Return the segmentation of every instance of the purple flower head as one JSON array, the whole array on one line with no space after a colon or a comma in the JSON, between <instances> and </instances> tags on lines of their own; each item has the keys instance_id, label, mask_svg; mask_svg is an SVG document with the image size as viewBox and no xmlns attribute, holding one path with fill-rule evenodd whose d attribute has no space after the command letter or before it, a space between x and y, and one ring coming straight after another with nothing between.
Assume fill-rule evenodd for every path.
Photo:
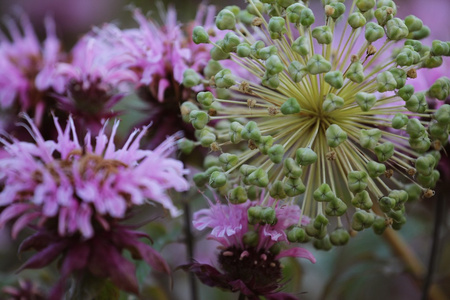
<instances>
[{"instance_id":1,"label":"purple flower head","mask_svg":"<svg viewBox=\"0 0 450 300\"><path fill-rule=\"evenodd\" d=\"M44 295L40 290L36 284L30 280L19 280L19 286L7 286L2 289L2 292L9 297L8 300L42 300L46 299Z\"/></svg>"},{"instance_id":2,"label":"purple flower head","mask_svg":"<svg viewBox=\"0 0 450 300\"><path fill-rule=\"evenodd\" d=\"M281 282L283 278L279 259L283 257L298 257L305 258L315 263L315 259L309 251L300 247L293 247L283 250L279 250L289 243L286 233L287 229L299 223L301 212L298 206L292 204L277 202L269 197L267 205L273 208L276 221L270 224L252 222L250 210L259 207L263 202L263 197L258 201L248 201L244 203L235 205L230 203L222 204L218 202L214 204L210 202L210 207L199 211L194 214L193 224L196 229L201 230L208 228L212 229L207 238L215 240L221 244L218 259L218 263L222 272L209 264L194 263L184 266L184 269L195 273L202 282L208 285L228 289L234 292L239 291L251 299L257 299L261 294L269 299L282 299L278 297L285 299L296 299L294 297L278 291L282 286ZM302 225L308 225L309 219L302 217Z\"/></svg>"}]
</instances>

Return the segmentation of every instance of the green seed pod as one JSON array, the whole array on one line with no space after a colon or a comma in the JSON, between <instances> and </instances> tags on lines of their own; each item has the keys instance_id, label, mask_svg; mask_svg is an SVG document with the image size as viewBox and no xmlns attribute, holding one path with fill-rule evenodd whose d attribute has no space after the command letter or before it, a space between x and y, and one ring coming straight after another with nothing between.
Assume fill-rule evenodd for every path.
<instances>
[{"instance_id":1,"label":"green seed pod","mask_svg":"<svg viewBox=\"0 0 450 300\"><path fill-rule=\"evenodd\" d=\"M351 225L352 229L357 231L361 231L364 229L371 227L375 219L374 215L365 211L359 211L355 212L352 217L352 221Z\"/></svg>"},{"instance_id":2,"label":"green seed pod","mask_svg":"<svg viewBox=\"0 0 450 300\"><path fill-rule=\"evenodd\" d=\"M360 138L359 136L360 144L361 146L365 148L372 149L375 147L381 137L382 133L379 129L374 129L366 130L362 129L360 132Z\"/></svg>"},{"instance_id":3,"label":"green seed pod","mask_svg":"<svg viewBox=\"0 0 450 300\"><path fill-rule=\"evenodd\" d=\"M410 66L414 64L414 51L408 48L404 48L397 54L396 59L396 63L400 66Z\"/></svg>"},{"instance_id":4,"label":"green seed pod","mask_svg":"<svg viewBox=\"0 0 450 300\"><path fill-rule=\"evenodd\" d=\"M220 166L220 162L218 157L214 155L207 155L204 160L203 163L203 167L208 170L204 172L206 172L210 175L212 172L217 171L222 171L222 169L218 166ZM212 167L218 167L215 169L209 169Z\"/></svg>"},{"instance_id":5,"label":"green seed pod","mask_svg":"<svg viewBox=\"0 0 450 300\"><path fill-rule=\"evenodd\" d=\"M184 154L190 154L193 150L195 146L195 143L191 140L184 138L182 138L177 141L177 146L180 151Z\"/></svg>"},{"instance_id":6,"label":"green seed pod","mask_svg":"<svg viewBox=\"0 0 450 300\"><path fill-rule=\"evenodd\" d=\"M248 220L249 224L250 224L254 225L259 223L261 219L262 211L263 208L260 206L251 206L253 207L249 207L247 211Z\"/></svg>"},{"instance_id":7,"label":"green seed pod","mask_svg":"<svg viewBox=\"0 0 450 300\"><path fill-rule=\"evenodd\" d=\"M365 39L369 42L371 43L376 41L384 36L384 28L375 23L371 22L370 22L365 25Z\"/></svg>"},{"instance_id":8,"label":"green seed pod","mask_svg":"<svg viewBox=\"0 0 450 300\"><path fill-rule=\"evenodd\" d=\"M283 167L283 172L286 177L291 178L298 178L302 176L302 168L297 164L293 158L287 158L284 160Z\"/></svg>"},{"instance_id":9,"label":"green seed pod","mask_svg":"<svg viewBox=\"0 0 450 300\"><path fill-rule=\"evenodd\" d=\"M363 15L368 23L370 21L374 18L374 9L371 9L363 13Z\"/></svg>"},{"instance_id":10,"label":"green seed pod","mask_svg":"<svg viewBox=\"0 0 450 300\"><path fill-rule=\"evenodd\" d=\"M245 203L247 200L247 194L245 190L242 186L239 186L229 191L228 196L229 201L233 204L238 204Z\"/></svg>"},{"instance_id":11,"label":"green seed pod","mask_svg":"<svg viewBox=\"0 0 450 300\"><path fill-rule=\"evenodd\" d=\"M310 165L316 162L318 158L317 154L311 149L309 148L298 148L296 152L296 162L301 165L303 166Z\"/></svg>"},{"instance_id":12,"label":"green seed pod","mask_svg":"<svg viewBox=\"0 0 450 300\"><path fill-rule=\"evenodd\" d=\"M209 36L205 29L201 26L196 26L193 30L193 32L192 39L195 44L209 43Z\"/></svg>"},{"instance_id":13,"label":"green seed pod","mask_svg":"<svg viewBox=\"0 0 450 300\"><path fill-rule=\"evenodd\" d=\"M431 174L432 175L425 176L427 175L418 174L416 178L419 184L426 188L431 188L431 189L435 188L436 184L440 177L440 174L438 170L433 170Z\"/></svg>"},{"instance_id":14,"label":"green seed pod","mask_svg":"<svg viewBox=\"0 0 450 300\"><path fill-rule=\"evenodd\" d=\"M264 47L258 50L257 49L258 56L260 59L265 60L269 59L270 57L274 55L277 56L278 51L275 45L271 45L271 46Z\"/></svg>"},{"instance_id":15,"label":"green seed pod","mask_svg":"<svg viewBox=\"0 0 450 300\"><path fill-rule=\"evenodd\" d=\"M289 98L281 105L280 109L281 113L285 115L294 114L296 114L300 112L301 110L301 108L296 98Z\"/></svg>"},{"instance_id":16,"label":"green seed pod","mask_svg":"<svg viewBox=\"0 0 450 300\"><path fill-rule=\"evenodd\" d=\"M449 47L446 42L443 42L439 40L435 40L432 42L431 53L433 55L438 56L447 55L447 54L449 51Z\"/></svg>"},{"instance_id":17,"label":"green seed pod","mask_svg":"<svg viewBox=\"0 0 450 300\"><path fill-rule=\"evenodd\" d=\"M449 125L450 123L450 105L448 104L444 104L437 110L434 116L437 121L442 125Z\"/></svg>"},{"instance_id":18,"label":"green seed pod","mask_svg":"<svg viewBox=\"0 0 450 300\"><path fill-rule=\"evenodd\" d=\"M261 134L259 129L257 123L253 121L249 121L244 127L241 131L241 135L243 139L250 140L259 141L261 137Z\"/></svg>"},{"instance_id":19,"label":"green seed pod","mask_svg":"<svg viewBox=\"0 0 450 300\"><path fill-rule=\"evenodd\" d=\"M291 46L292 50L303 56L304 56L308 55L310 51L309 40L307 36L301 36L294 41Z\"/></svg>"},{"instance_id":20,"label":"green seed pod","mask_svg":"<svg viewBox=\"0 0 450 300\"><path fill-rule=\"evenodd\" d=\"M252 201L256 200L259 196L259 194L260 194L258 190L255 186L251 186L247 188L247 193L248 199Z\"/></svg>"},{"instance_id":21,"label":"green seed pod","mask_svg":"<svg viewBox=\"0 0 450 300\"><path fill-rule=\"evenodd\" d=\"M236 48L236 54L240 57L246 57L250 56L251 52L251 48L249 44L247 43L240 43Z\"/></svg>"},{"instance_id":22,"label":"green seed pod","mask_svg":"<svg viewBox=\"0 0 450 300\"><path fill-rule=\"evenodd\" d=\"M321 250L328 251L332 249L332 245L328 236L326 234L321 238L319 238L313 242L313 245L316 249Z\"/></svg>"},{"instance_id":23,"label":"green seed pod","mask_svg":"<svg viewBox=\"0 0 450 300\"><path fill-rule=\"evenodd\" d=\"M343 130L336 124L332 124L327 128L326 133L327 143L329 146L334 148L338 146L345 141L346 141L347 137L347 133Z\"/></svg>"},{"instance_id":24,"label":"green seed pod","mask_svg":"<svg viewBox=\"0 0 450 300\"><path fill-rule=\"evenodd\" d=\"M242 240L245 245L249 247L257 247L257 246L259 243L259 233L258 233L254 231L247 231L243 236Z\"/></svg>"},{"instance_id":25,"label":"green seed pod","mask_svg":"<svg viewBox=\"0 0 450 300\"><path fill-rule=\"evenodd\" d=\"M195 70L191 69L187 69L183 74L183 85L188 88L191 88L201 83L201 79L197 72Z\"/></svg>"},{"instance_id":26,"label":"green seed pod","mask_svg":"<svg viewBox=\"0 0 450 300\"><path fill-rule=\"evenodd\" d=\"M210 92L199 92L197 95L197 101L203 105L206 106L210 106L213 102L215 99L212 93Z\"/></svg>"},{"instance_id":27,"label":"green seed pod","mask_svg":"<svg viewBox=\"0 0 450 300\"><path fill-rule=\"evenodd\" d=\"M335 195L328 184L324 183L323 183L320 187L313 192L313 196L314 200L321 202L328 202L332 201L336 196Z\"/></svg>"},{"instance_id":28,"label":"green seed pod","mask_svg":"<svg viewBox=\"0 0 450 300\"><path fill-rule=\"evenodd\" d=\"M201 131L200 138L200 142L203 147L208 147L213 143L216 141L216 135L206 128L205 128Z\"/></svg>"},{"instance_id":29,"label":"green seed pod","mask_svg":"<svg viewBox=\"0 0 450 300\"><path fill-rule=\"evenodd\" d=\"M227 9L222 9L216 17L215 23L217 28L220 30L225 30L229 29L230 30L235 30L236 18L234 14L234 13Z\"/></svg>"},{"instance_id":30,"label":"green seed pod","mask_svg":"<svg viewBox=\"0 0 450 300\"><path fill-rule=\"evenodd\" d=\"M392 120L392 127L395 129L400 129L404 127L407 123L409 119L408 119L407 115L401 113L397 113Z\"/></svg>"},{"instance_id":31,"label":"green seed pod","mask_svg":"<svg viewBox=\"0 0 450 300\"><path fill-rule=\"evenodd\" d=\"M375 95L368 93L362 92L358 92L355 97L356 101L356 102L360 107L362 111L369 111L375 104L377 100Z\"/></svg>"},{"instance_id":32,"label":"green seed pod","mask_svg":"<svg viewBox=\"0 0 450 300\"><path fill-rule=\"evenodd\" d=\"M366 24L366 18L359 12L355 12L351 14L350 14L348 18L348 24L354 29L356 29L362 27Z\"/></svg>"},{"instance_id":33,"label":"green seed pod","mask_svg":"<svg viewBox=\"0 0 450 300\"><path fill-rule=\"evenodd\" d=\"M362 12L365 12L375 7L376 2L374 1L376 0L357 0L356 3L357 8Z\"/></svg>"},{"instance_id":34,"label":"green seed pod","mask_svg":"<svg viewBox=\"0 0 450 300\"><path fill-rule=\"evenodd\" d=\"M418 31L422 28L423 24L423 23L420 19L413 15L410 15L406 17L404 22L410 32Z\"/></svg>"},{"instance_id":35,"label":"green seed pod","mask_svg":"<svg viewBox=\"0 0 450 300\"><path fill-rule=\"evenodd\" d=\"M306 238L306 233L304 229L300 227L296 226L294 227L288 231L287 236L289 242L294 243L299 243L303 242Z\"/></svg>"},{"instance_id":36,"label":"green seed pod","mask_svg":"<svg viewBox=\"0 0 450 300\"><path fill-rule=\"evenodd\" d=\"M444 100L444 101L449 97L450 93L450 79L446 77L442 77L438 79L437 79L430 88L427 93L429 97L436 98L440 100Z\"/></svg>"},{"instance_id":37,"label":"green seed pod","mask_svg":"<svg viewBox=\"0 0 450 300\"><path fill-rule=\"evenodd\" d=\"M218 188L224 186L227 182L227 176L224 172L220 172L216 171L212 173L209 180L209 185L214 188Z\"/></svg>"},{"instance_id":38,"label":"green seed pod","mask_svg":"<svg viewBox=\"0 0 450 300\"><path fill-rule=\"evenodd\" d=\"M251 55L255 56L256 58L260 59L259 54L259 50L265 47L265 43L263 41L259 40L258 39L251 47Z\"/></svg>"},{"instance_id":39,"label":"green seed pod","mask_svg":"<svg viewBox=\"0 0 450 300\"><path fill-rule=\"evenodd\" d=\"M404 188L405 190L408 194L408 198L409 202L419 200L422 194L422 190L421 187L414 183L410 183L412 184L405 185Z\"/></svg>"},{"instance_id":40,"label":"green seed pod","mask_svg":"<svg viewBox=\"0 0 450 300\"><path fill-rule=\"evenodd\" d=\"M269 181L267 173L261 168L258 168L248 176L248 181L253 185L255 185L259 187L267 187Z\"/></svg>"},{"instance_id":41,"label":"green seed pod","mask_svg":"<svg viewBox=\"0 0 450 300\"><path fill-rule=\"evenodd\" d=\"M272 89L276 89L278 88L280 84L280 81L278 75L279 74L271 75L267 72L266 72L263 77L262 80L262 85Z\"/></svg>"},{"instance_id":42,"label":"green seed pod","mask_svg":"<svg viewBox=\"0 0 450 300\"><path fill-rule=\"evenodd\" d=\"M303 4L299 3L295 3L286 8L286 15L290 23L297 24L297 26L300 22L301 14L301 12L305 7Z\"/></svg>"},{"instance_id":43,"label":"green seed pod","mask_svg":"<svg viewBox=\"0 0 450 300\"><path fill-rule=\"evenodd\" d=\"M423 153L429 150L429 149L431 145L431 141L426 134L417 138L410 138L409 141L410 147L415 151L419 153Z\"/></svg>"},{"instance_id":44,"label":"green seed pod","mask_svg":"<svg viewBox=\"0 0 450 300\"><path fill-rule=\"evenodd\" d=\"M273 17L269 20L268 29L268 30L272 39L280 39L287 31L285 25L285 19L281 17Z\"/></svg>"},{"instance_id":45,"label":"green seed pod","mask_svg":"<svg viewBox=\"0 0 450 300\"><path fill-rule=\"evenodd\" d=\"M396 89L397 85L397 80L396 82L394 75L390 72L388 70L377 75L376 79L377 81L377 91L380 92L393 91Z\"/></svg>"},{"instance_id":46,"label":"green seed pod","mask_svg":"<svg viewBox=\"0 0 450 300\"><path fill-rule=\"evenodd\" d=\"M275 210L271 207L264 207L262 210L261 215L261 219L260 224L266 224L275 225L277 222L276 214Z\"/></svg>"},{"instance_id":47,"label":"green seed pod","mask_svg":"<svg viewBox=\"0 0 450 300\"><path fill-rule=\"evenodd\" d=\"M252 166L247 164L243 164L240 168L240 173L245 177L247 177L257 169L255 166Z\"/></svg>"},{"instance_id":48,"label":"green seed pod","mask_svg":"<svg viewBox=\"0 0 450 300\"><path fill-rule=\"evenodd\" d=\"M437 163L434 156L430 154L429 154L422 156L417 159L415 165L415 167L418 173L425 176L430 176L433 171Z\"/></svg>"},{"instance_id":49,"label":"green seed pod","mask_svg":"<svg viewBox=\"0 0 450 300\"><path fill-rule=\"evenodd\" d=\"M252 13L251 15L247 10L241 10L238 15L237 18L240 22L248 26L252 26L251 25L255 17Z\"/></svg>"},{"instance_id":50,"label":"green seed pod","mask_svg":"<svg viewBox=\"0 0 450 300\"><path fill-rule=\"evenodd\" d=\"M381 26L385 26L387 22L393 18L393 14L391 13L389 13L393 10L385 6L383 7L381 7L375 10L374 15L377 20L378 24Z\"/></svg>"},{"instance_id":51,"label":"green seed pod","mask_svg":"<svg viewBox=\"0 0 450 300\"><path fill-rule=\"evenodd\" d=\"M330 27L328 26L321 26L314 28L312 31L312 36L316 39L319 44L329 44L331 43L333 38L333 34Z\"/></svg>"},{"instance_id":52,"label":"green seed pod","mask_svg":"<svg viewBox=\"0 0 450 300\"><path fill-rule=\"evenodd\" d=\"M389 142L385 142L385 143L378 145L374 148L375 154L376 154L378 159L380 162L384 162L390 159L394 153L394 147L393 143Z\"/></svg>"},{"instance_id":53,"label":"green seed pod","mask_svg":"<svg viewBox=\"0 0 450 300\"><path fill-rule=\"evenodd\" d=\"M330 242L335 246L341 246L347 244L350 238L350 235L347 230L346 230L342 228L337 228L337 229L330 233Z\"/></svg>"},{"instance_id":54,"label":"green seed pod","mask_svg":"<svg viewBox=\"0 0 450 300\"><path fill-rule=\"evenodd\" d=\"M367 169L370 177L375 178L380 176L384 174L386 170L386 166L384 164L378 163L374 161L369 161L367 165Z\"/></svg>"},{"instance_id":55,"label":"green seed pod","mask_svg":"<svg viewBox=\"0 0 450 300\"><path fill-rule=\"evenodd\" d=\"M329 72L331 69L331 63L324 58L323 56L316 54L315 53L308 61L306 66L309 73L313 75L317 75L317 74Z\"/></svg>"},{"instance_id":56,"label":"green seed pod","mask_svg":"<svg viewBox=\"0 0 450 300\"><path fill-rule=\"evenodd\" d=\"M313 11L307 7L301 11L300 18L300 22L303 26L307 27L311 26L314 22L315 21L315 17Z\"/></svg>"},{"instance_id":57,"label":"green seed pod","mask_svg":"<svg viewBox=\"0 0 450 300\"><path fill-rule=\"evenodd\" d=\"M407 77L406 71L402 70L404 69L396 68L392 68L394 69L390 69L389 72L392 73L397 84L396 88L399 89L403 87L405 85Z\"/></svg>"},{"instance_id":58,"label":"green seed pod","mask_svg":"<svg viewBox=\"0 0 450 300\"><path fill-rule=\"evenodd\" d=\"M204 69L204 74L206 79L210 79L211 77L216 75L219 71L223 69L222 65L217 61L211 59L208 63Z\"/></svg>"},{"instance_id":59,"label":"green seed pod","mask_svg":"<svg viewBox=\"0 0 450 300\"><path fill-rule=\"evenodd\" d=\"M199 173L198 173L193 176L193 180L196 186L199 187L203 187L209 180L209 176L206 174L202 172L201 172Z\"/></svg>"},{"instance_id":60,"label":"green seed pod","mask_svg":"<svg viewBox=\"0 0 450 300\"><path fill-rule=\"evenodd\" d=\"M253 15L258 16L259 16L265 11L263 3L257 0L253 0L252 3L248 4L246 10Z\"/></svg>"},{"instance_id":61,"label":"green seed pod","mask_svg":"<svg viewBox=\"0 0 450 300\"><path fill-rule=\"evenodd\" d=\"M322 214L318 214L314 220L312 221L314 228L318 229L319 230L327 226L329 222L329 220Z\"/></svg>"},{"instance_id":62,"label":"green seed pod","mask_svg":"<svg viewBox=\"0 0 450 300\"><path fill-rule=\"evenodd\" d=\"M374 233L379 235L383 234L385 230L387 227L386 221L384 218L378 217L376 217L372 225L372 230L373 228Z\"/></svg>"},{"instance_id":63,"label":"green seed pod","mask_svg":"<svg viewBox=\"0 0 450 300\"><path fill-rule=\"evenodd\" d=\"M270 75L274 75L279 73L283 71L284 70L284 66L282 61L281 60L278 55L272 55L267 59L265 64L266 70Z\"/></svg>"},{"instance_id":64,"label":"green seed pod","mask_svg":"<svg viewBox=\"0 0 450 300\"><path fill-rule=\"evenodd\" d=\"M423 45L420 41L414 40L413 40L410 39L405 41L405 46L408 45L413 47L414 51L419 52L422 50Z\"/></svg>"},{"instance_id":65,"label":"green seed pod","mask_svg":"<svg viewBox=\"0 0 450 300\"><path fill-rule=\"evenodd\" d=\"M283 146L279 144L275 144L277 145L273 145L268 151L268 155L271 161L276 164L281 162L283 158L285 150Z\"/></svg>"},{"instance_id":66,"label":"green seed pod","mask_svg":"<svg viewBox=\"0 0 450 300\"><path fill-rule=\"evenodd\" d=\"M282 199L286 198L286 194L284 190L284 185L281 181L277 180L273 183L273 184L269 192L270 196L275 199Z\"/></svg>"},{"instance_id":67,"label":"green seed pod","mask_svg":"<svg viewBox=\"0 0 450 300\"><path fill-rule=\"evenodd\" d=\"M288 178L284 183L284 190L287 196L289 197L293 197L301 194L305 192L306 188L301 179L299 178Z\"/></svg>"},{"instance_id":68,"label":"green seed pod","mask_svg":"<svg viewBox=\"0 0 450 300\"><path fill-rule=\"evenodd\" d=\"M195 129L200 130L204 128L209 121L209 116L206 112L197 110L192 110L189 115L189 119Z\"/></svg>"},{"instance_id":69,"label":"green seed pod","mask_svg":"<svg viewBox=\"0 0 450 300\"><path fill-rule=\"evenodd\" d=\"M331 93L327 95L324 102L323 103L322 107L325 112L330 112L343 107L344 103L344 99L332 93Z\"/></svg>"},{"instance_id":70,"label":"green seed pod","mask_svg":"<svg viewBox=\"0 0 450 300\"><path fill-rule=\"evenodd\" d=\"M379 205L381 209L383 212L388 213L392 209L395 207L396 203L395 199L385 196L384 196L379 199Z\"/></svg>"},{"instance_id":71,"label":"green seed pod","mask_svg":"<svg viewBox=\"0 0 450 300\"><path fill-rule=\"evenodd\" d=\"M223 40L220 40L216 42L217 46L214 46L210 51L211 58L216 61L223 60L230 58L230 57L229 53L225 52L224 49L224 44Z\"/></svg>"},{"instance_id":72,"label":"green seed pod","mask_svg":"<svg viewBox=\"0 0 450 300\"><path fill-rule=\"evenodd\" d=\"M401 97L404 101L406 101L411 98L411 97L414 93L414 87L411 85L405 85L405 86L398 90L397 95Z\"/></svg>"},{"instance_id":73,"label":"green seed pod","mask_svg":"<svg viewBox=\"0 0 450 300\"><path fill-rule=\"evenodd\" d=\"M436 68L441 66L443 62L443 60L441 56L433 56L429 57L423 62L422 66L426 68L433 69L431 68Z\"/></svg>"},{"instance_id":74,"label":"green seed pod","mask_svg":"<svg viewBox=\"0 0 450 300\"><path fill-rule=\"evenodd\" d=\"M368 182L368 176L366 172L362 171L350 171L348 175L348 186L350 191L354 193L362 192L367 186Z\"/></svg>"},{"instance_id":75,"label":"green seed pod","mask_svg":"<svg viewBox=\"0 0 450 300\"><path fill-rule=\"evenodd\" d=\"M373 204L367 191L365 190L361 191L363 192L356 193L354 198L351 200L352 205L356 207L364 210L368 210L372 208Z\"/></svg>"},{"instance_id":76,"label":"green seed pod","mask_svg":"<svg viewBox=\"0 0 450 300\"><path fill-rule=\"evenodd\" d=\"M389 193L389 197L395 199L397 204L402 204L407 202L408 200L408 194L406 191L402 190L393 190Z\"/></svg>"},{"instance_id":77,"label":"green seed pod","mask_svg":"<svg viewBox=\"0 0 450 300\"><path fill-rule=\"evenodd\" d=\"M232 32L228 32L225 36L223 40L223 45L222 49L226 52L232 52L236 51L236 48L241 42L238 36Z\"/></svg>"},{"instance_id":78,"label":"green seed pod","mask_svg":"<svg viewBox=\"0 0 450 300\"><path fill-rule=\"evenodd\" d=\"M325 81L326 82L333 87L337 89L340 89L343 85L343 76L342 72L338 71L333 71L326 73L324 77Z\"/></svg>"},{"instance_id":79,"label":"green seed pod","mask_svg":"<svg viewBox=\"0 0 450 300\"><path fill-rule=\"evenodd\" d=\"M402 225L406 223L406 218L404 214L402 212L398 211L389 211L387 215L391 218L393 219L394 223L400 224Z\"/></svg>"},{"instance_id":80,"label":"green seed pod","mask_svg":"<svg viewBox=\"0 0 450 300\"><path fill-rule=\"evenodd\" d=\"M410 97L410 99L405 102L405 106L409 111L414 112L423 113L428 109L428 105L424 93L416 93Z\"/></svg>"},{"instance_id":81,"label":"green seed pod","mask_svg":"<svg viewBox=\"0 0 450 300\"><path fill-rule=\"evenodd\" d=\"M406 131L412 139L413 138L417 138L425 134L425 129L418 119L412 118L410 119L409 119L407 124Z\"/></svg>"},{"instance_id":82,"label":"green seed pod","mask_svg":"<svg viewBox=\"0 0 450 300\"><path fill-rule=\"evenodd\" d=\"M297 61L292 61L288 68L288 72L292 80L297 83L301 81L302 80L304 76L308 74L306 67L304 65Z\"/></svg>"},{"instance_id":83,"label":"green seed pod","mask_svg":"<svg viewBox=\"0 0 450 300\"><path fill-rule=\"evenodd\" d=\"M364 79L365 77L363 71L364 69L361 62L360 61L356 61L351 64L346 74L346 77L350 80L356 83L361 83Z\"/></svg>"},{"instance_id":84,"label":"green seed pod","mask_svg":"<svg viewBox=\"0 0 450 300\"><path fill-rule=\"evenodd\" d=\"M226 153L222 153L219 157L219 161L220 161L222 165L224 170L227 171L233 167L237 164L239 160L237 155Z\"/></svg>"},{"instance_id":85,"label":"green seed pod","mask_svg":"<svg viewBox=\"0 0 450 300\"><path fill-rule=\"evenodd\" d=\"M242 139L241 133L244 126L242 125L238 122L235 121L230 124L229 137L230 135L230 141L235 144L240 142Z\"/></svg>"},{"instance_id":86,"label":"green seed pod","mask_svg":"<svg viewBox=\"0 0 450 300\"><path fill-rule=\"evenodd\" d=\"M260 151L262 154L267 155L269 150L272 146L274 141L273 140L272 136L262 136L259 142L258 147Z\"/></svg>"},{"instance_id":87,"label":"green seed pod","mask_svg":"<svg viewBox=\"0 0 450 300\"><path fill-rule=\"evenodd\" d=\"M217 87L220 88L229 88L234 85L236 84L234 77L229 69L224 69L220 71L215 75L215 82Z\"/></svg>"},{"instance_id":88,"label":"green seed pod","mask_svg":"<svg viewBox=\"0 0 450 300\"><path fill-rule=\"evenodd\" d=\"M425 38L429 36L430 34L430 29L428 26L424 25L423 25L421 29L417 31L410 32L408 36L408 38L416 40L420 40Z\"/></svg>"},{"instance_id":89,"label":"green seed pod","mask_svg":"<svg viewBox=\"0 0 450 300\"><path fill-rule=\"evenodd\" d=\"M397 13L397 7L394 1L390 0L378 0L377 3L377 7L384 7L384 6L392 8L393 10L392 14L395 16Z\"/></svg>"},{"instance_id":90,"label":"green seed pod","mask_svg":"<svg viewBox=\"0 0 450 300\"><path fill-rule=\"evenodd\" d=\"M305 230L308 236L312 237L316 237L317 238L320 234L321 236L321 231L317 229L313 226L313 222L311 222L306 226Z\"/></svg>"},{"instance_id":91,"label":"green seed pod","mask_svg":"<svg viewBox=\"0 0 450 300\"><path fill-rule=\"evenodd\" d=\"M334 10L333 14L331 14L331 18L335 21L345 13L346 7L343 3L338 2L334 2L329 4Z\"/></svg>"},{"instance_id":92,"label":"green seed pod","mask_svg":"<svg viewBox=\"0 0 450 300\"><path fill-rule=\"evenodd\" d=\"M388 39L397 41L405 38L408 36L409 32L408 28L402 20L398 18L394 18L390 20L389 20L386 25L386 34L388 38Z\"/></svg>"},{"instance_id":93,"label":"green seed pod","mask_svg":"<svg viewBox=\"0 0 450 300\"><path fill-rule=\"evenodd\" d=\"M285 8L286 8L295 3L296 3L296 0L276 0L277 4L282 7Z\"/></svg>"},{"instance_id":94,"label":"green seed pod","mask_svg":"<svg viewBox=\"0 0 450 300\"><path fill-rule=\"evenodd\" d=\"M340 199L336 197L332 200L333 201L328 202L326 207L325 212L328 216L341 216L345 213L347 209L347 205Z\"/></svg>"},{"instance_id":95,"label":"green seed pod","mask_svg":"<svg viewBox=\"0 0 450 300\"><path fill-rule=\"evenodd\" d=\"M241 11L239 7L235 5L229 5L231 6L227 6L223 8L226 9L230 11L237 17L239 15L240 11Z\"/></svg>"}]
</instances>

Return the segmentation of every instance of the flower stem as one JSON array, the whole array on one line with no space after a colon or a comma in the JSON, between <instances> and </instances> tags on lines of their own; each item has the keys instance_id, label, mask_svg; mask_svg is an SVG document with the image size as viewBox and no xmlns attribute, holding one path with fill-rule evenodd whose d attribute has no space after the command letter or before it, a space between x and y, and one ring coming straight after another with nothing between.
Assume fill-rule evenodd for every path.
<instances>
[{"instance_id":1,"label":"flower stem","mask_svg":"<svg viewBox=\"0 0 450 300\"><path fill-rule=\"evenodd\" d=\"M191 229L191 213L190 209L188 193L186 191L183 195L183 205L185 226L185 241L186 243L188 260L191 262L194 256L194 252L193 237ZM189 272L189 276L190 288L191 295L191 299L194 300L198 299L197 287L196 280L194 273Z\"/></svg>"}]
</instances>

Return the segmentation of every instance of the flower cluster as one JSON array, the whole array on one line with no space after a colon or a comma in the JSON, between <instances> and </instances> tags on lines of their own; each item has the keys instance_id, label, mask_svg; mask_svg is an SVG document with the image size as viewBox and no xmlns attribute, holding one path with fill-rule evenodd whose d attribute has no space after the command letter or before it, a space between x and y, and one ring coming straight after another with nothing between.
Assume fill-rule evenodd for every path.
<instances>
[{"instance_id":1,"label":"flower cluster","mask_svg":"<svg viewBox=\"0 0 450 300\"><path fill-rule=\"evenodd\" d=\"M450 106L446 104L437 109L428 108L426 96L444 101L450 93L450 78L440 77L427 90L417 91L408 83L416 78L418 69L439 67L443 61L442 56L450 56L450 42L435 40L429 48L418 40L429 35L429 29L413 14L403 20L397 17L397 6L392 0L357 0L349 7L341 1L323 1L324 24L317 25L318 18L305 2L289 1L264 1L250 0L245 11L233 6L220 10L215 22L217 29L227 33L220 41L211 41L207 30L199 26L193 32L194 43L215 45L211 52L212 58L220 62L230 60L252 73L254 78L243 78L228 68L218 68L209 81L203 80L193 72L185 71L185 86L204 84L230 90L231 99L218 98L208 91L197 93L199 108L190 111L189 117L201 145L221 153L207 170L194 178L199 186L207 184L228 195L231 201L240 203L253 198L262 190L266 191L263 205L267 206L269 197L301 205L303 214L312 218L311 224L294 229L302 232L299 242L307 239L303 236L315 237L317 247L324 249L347 243L348 235L343 228L342 216L349 210L353 215L347 226L356 232L371 227L380 234L389 226L398 230L406 221L404 205L409 200L434 196L433 189L440 176L435 168L440 158L439 150L449 141ZM328 233L328 223L337 225L336 229ZM399 47L392 51L393 44Z\"/></svg>"}]
</instances>

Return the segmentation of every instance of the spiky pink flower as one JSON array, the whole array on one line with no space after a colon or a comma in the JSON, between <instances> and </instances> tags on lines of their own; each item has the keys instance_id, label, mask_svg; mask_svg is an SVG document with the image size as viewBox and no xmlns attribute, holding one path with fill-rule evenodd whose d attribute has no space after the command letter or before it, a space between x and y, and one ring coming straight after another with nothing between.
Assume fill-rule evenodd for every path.
<instances>
[{"instance_id":1,"label":"spiky pink flower","mask_svg":"<svg viewBox=\"0 0 450 300\"><path fill-rule=\"evenodd\" d=\"M300 247L291 247L280 251L280 247L284 248L289 244L286 234L287 229L299 223L301 213L300 208L296 205L277 203L270 198L268 206L274 204L276 222L269 224L253 224L249 218L249 208L258 206L262 200L258 201L249 201L236 205L232 204L210 203L210 207L199 211L195 213L193 223L195 228L199 230L210 228L211 232L207 237L220 243L220 252L218 256L218 263L222 272L209 264L193 263L182 267L185 269L195 273L202 282L208 285L228 289L234 292L239 291L251 299L257 299L262 295L269 299L297 299L287 294L279 292L283 280L279 259L286 257L296 257L305 258L315 263L315 257L308 251ZM302 218L303 225L309 224L309 218Z\"/></svg>"}]
</instances>

